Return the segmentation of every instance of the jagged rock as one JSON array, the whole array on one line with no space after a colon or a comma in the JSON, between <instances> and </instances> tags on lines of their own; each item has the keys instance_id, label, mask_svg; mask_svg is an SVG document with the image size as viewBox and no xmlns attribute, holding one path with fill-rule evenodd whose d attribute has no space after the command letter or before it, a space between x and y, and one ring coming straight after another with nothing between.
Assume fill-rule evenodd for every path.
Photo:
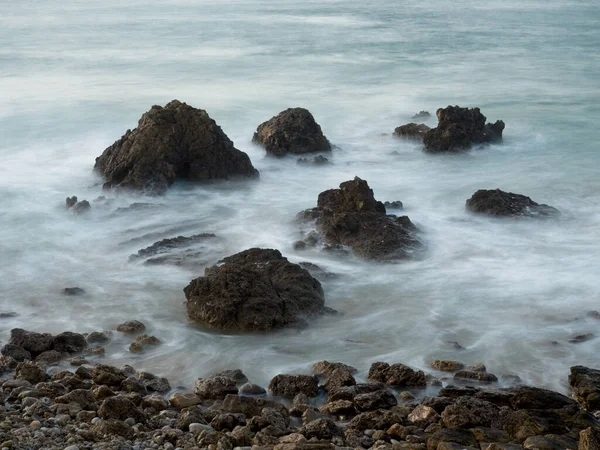
<instances>
[{"instance_id":1,"label":"jagged rock","mask_svg":"<svg viewBox=\"0 0 600 450\"><path fill-rule=\"evenodd\" d=\"M96 399L91 391L82 389L76 389L66 394L55 398L55 402L68 404L69 403L75 403L79 405L84 410L88 410L95 411L97 407Z\"/></svg>"},{"instance_id":2,"label":"jagged rock","mask_svg":"<svg viewBox=\"0 0 600 450\"><path fill-rule=\"evenodd\" d=\"M166 264L182 265L187 261L192 262L208 250L204 248L209 243L218 239L216 235L211 233L203 233L187 237L185 236L179 236L172 238L164 239L155 243L150 246L140 250L136 254L129 257L130 262L141 259L146 259L145 264L149 265ZM199 246L200 250L195 251Z\"/></svg>"},{"instance_id":3,"label":"jagged rock","mask_svg":"<svg viewBox=\"0 0 600 450\"><path fill-rule=\"evenodd\" d=\"M220 414L214 417L210 424L212 428L218 431L231 431L238 425L242 426L246 424L246 417L242 414L227 413L225 414Z\"/></svg>"},{"instance_id":4,"label":"jagged rock","mask_svg":"<svg viewBox=\"0 0 600 450\"><path fill-rule=\"evenodd\" d=\"M325 157L321 155L319 155L312 158L313 159L305 158L298 158L297 160L297 164L302 165L311 165L320 166L330 164L329 160Z\"/></svg>"},{"instance_id":5,"label":"jagged rock","mask_svg":"<svg viewBox=\"0 0 600 450\"><path fill-rule=\"evenodd\" d=\"M250 383L245 383L240 387L239 392L240 395L263 395L267 393L265 389L258 385Z\"/></svg>"},{"instance_id":6,"label":"jagged rock","mask_svg":"<svg viewBox=\"0 0 600 450\"><path fill-rule=\"evenodd\" d=\"M145 422L146 418L145 414L129 399L127 397L120 395L121 396L108 397L103 401L98 410L98 416L104 419L126 420L128 418L133 418L138 422Z\"/></svg>"},{"instance_id":7,"label":"jagged rock","mask_svg":"<svg viewBox=\"0 0 600 450\"><path fill-rule=\"evenodd\" d=\"M191 319L221 330L266 331L279 328L304 324L302 316L326 313L324 294L320 283L299 265L291 263L277 250L253 248L223 259L220 264L206 269L205 276L194 280L184 289L188 314Z\"/></svg>"},{"instance_id":8,"label":"jagged rock","mask_svg":"<svg viewBox=\"0 0 600 450\"><path fill-rule=\"evenodd\" d=\"M474 398L465 396L460 398L453 404L446 407L441 416L444 424L446 428L472 428L481 426L488 427L498 418L499 412L499 408L492 403Z\"/></svg>"},{"instance_id":9,"label":"jagged rock","mask_svg":"<svg viewBox=\"0 0 600 450\"><path fill-rule=\"evenodd\" d=\"M595 428L589 427L579 433L579 445L578 450L595 450L600 449L600 428Z\"/></svg>"},{"instance_id":10,"label":"jagged rock","mask_svg":"<svg viewBox=\"0 0 600 450\"><path fill-rule=\"evenodd\" d=\"M67 296L77 296L85 294L85 290L81 288L77 287L66 287L61 290L61 294Z\"/></svg>"},{"instance_id":11,"label":"jagged rock","mask_svg":"<svg viewBox=\"0 0 600 450\"><path fill-rule=\"evenodd\" d=\"M127 375L122 371L114 367L106 365L98 365L93 368L93 379L94 383L101 385L114 386L119 386L123 380L127 379Z\"/></svg>"},{"instance_id":12,"label":"jagged rock","mask_svg":"<svg viewBox=\"0 0 600 450\"><path fill-rule=\"evenodd\" d=\"M348 369L342 365L336 369L328 376L326 381L324 385L325 390L332 393L344 386L352 386L356 385L356 381Z\"/></svg>"},{"instance_id":13,"label":"jagged rock","mask_svg":"<svg viewBox=\"0 0 600 450\"><path fill-rule=\"evenodd\" d=\"M35 358L35 362L41 364L47 365L54 364L58 362L62 359L62 354L54 350L50 350L44 352L40 354Z\"/></svg>"},{"instance_id":14,"label":"jagged rock","mask_svg":"<svg viewBox=\"0 0 600 450\"><path fill-rule=\"evenodd\" d=\"M437 152L458 151L466 149L475 144L488 143L498 141L502 139L502 135L505 125L503 121L498 121L493 124L486 124L486 117L480 113L479 108L463 108L456 106L447 106L449 107L437 109L438 126L430 130L425 134L424 139L425 150L431 152Z\"/></svg>"},{"instance_id":15,"label":"jagged rock","mask_svg":"<svg viewBox=\"0 0 600 450\"><path fill-rule=\"evenodd\" d=\"M283 404L262 398L239 396L230 394L225 397L223 404L223 410L228 412L244 414L247 417L251 417L260 415L263 408L272 408L276 409L286 417L286 422L289 423L289 412Z\"/></svg>"},{"instance_id":16,"label":"jagged rock","mask_svg":"<svg viewBox=\"0 0 600 450\"><path fill-rule=\"evenodd\" d=\"M26 361L18 364L15 371L15 379L24 380L34 384L46 381L49 377L44 369L44 368L33 362Z\"/></svg>"},{"instance_id":17,"label":"jagged rock","mask_svg":"<svg viewBox=\"0 0 600 450\"><path fill-rule=\"evenodd\" d=\"M91 429L93 433L102 438L106 439L116 435L124 438L129 439L133 438L134 432L133 428L128 426L121 421L113 419L109 419L107 420L103 420L93 425Z\"/></svg>"},{"instance_id":18,"label":"jagged rock","mask_svg":"<svg viewBox=\"0 0 600 450\"><path fill-rule=\"evenodd\" d=\"M234 380L237 383L246 383L249 381L247 376L243 373L241 369L227 369L213 375L216 376L220 376L227 377Z\"/></svg>"},{"instance_id":19,"label":"jagged rock","mask_svg":"<svg viewBox=\"0 0 600 450\"><path fill-rule=\"evenodd\" d=\"M352 400L358 395L367 393L374 392L384 389L385 385L382 383L359 383L359 384L348 386L343 386L336 389L332 391L328 392L328 401L332 402L338 400Z\"/></svg>"},{"instance_id":20,"label":"jagged rock","mask_svg":"<svg viewBox=\"0 0 600 450\"><path fill-rule=\"evenodd\" d=\"M128 130L121 138L105 150L101 156L96 159L95 169L106 178L105 188L118 187L139 190L154 194L163 192L177 179L196 181L227 178L238 176L257 177L259 172L253 167L247 154L238 150L217 124L208 115L204 110L194 108L177 100L173 100L164 107L155 105L140 118L137 128L132 131Z\"/></svg>"},{"instance_id":21,"label":"jagged rock","mask_svg":"<svg viewBox=\"0 0 600 450\"><path fill-rule=\"evenodd\" d=\"M146 329L145 325L141 322L137 320L130 320L132 321L127 321L117 326L116 330L120 332L127 333L135 333L143 331Z\"/></svg>"},{"instance_id":22,"label":"jagged rock","mask_svg":"<svg viewBox=\"0 0 600 450\"><path fill-rule=\"evenodd\" d=\"M385 205L374 198L373 192L365 181L355 176L354 180L341 183L339 189L333 189L319 193L317 208L313 209L310 214L306 212L300 213L299 217L317 218L317 229L324 241L329 245L338 246L342 245L351 247L356 254L368 259L385 260L393 260L409 257L423 246L416 237L416 228L407 216L398 217L386 215Z\"/></svg>"},{"instance_id":23,"label":"jagged rock","mask_svg":"<svg viewBox=\"0 0 600 450\"><path fill-rule=\"evenodd\" d=\"M494 426L499 425L514 439L519 442L523 442L528 437L555 433L556 434L563 434L568 432L568 428L561 418L556 412L549 410L535 410L504 411Z\"/></svg>"},{"instance_id":24,"label":"jagged rock","mask_svg":"<svg viewBox=\"0 0 600 450\"><path fill-rule=\"evenodd\" d=\"M82 201L77 202L71 209L74 213L79 214L85 213L91 209L91 207L90 203L86 200L82 200Z\"/></svg>"},{"instance_id":25,"label":"jagged rock","mask_svg":"<svg viewBox=\"0 0 600 450\"><path fill-rule=\"evenodd\" d=\"M257 130L254 134L252 141L265 147L267 154L275 156L283 156L288 153L300 154L312 152L331 151L331 145L327 139L323 134L321 128L309 111L303 108L290 108L280 113L276 116L258 126Z\"/></svg>"},{"instance_id":26,"label":"jagged rock","mask_svg":"<svg viewBox=\"0 0 600 450\"><path fill-rule=\"evenodd\" d=\"M147 346L154 346L160 344L160 340L154 336L151 336L147 334L143 334L136 337L133 343L131 343L129 348L130 352L134 353L138 353L143 351Z\"/></svg>"},{"instance_id":27,"label":"jagged rock","mask_svg":"<svg viewBox=\"0 0 600 450\"><path fill-rule=\"evenodd\" d=\"M103 332L92 332L86 336L86 341L87 339L88 344L93 343L104 343L109 341L110 340L108 336Z\"/></svg>"},{"instance_id":28,"label":"jagged rock","mask_svg":"<svg viewBox=\"0 0 600 450\"><path fill-rule=\"evenodd\" d=\"M398 200L398 201L386 201L384 202L384 206L386 209L403 209L403 204L402 202Z\"/></svg>"},{"instance_id":29,"label":"jagged rock","mask_svg":"<svg viewBox=\"0 0 600 450\"><path fill-rule=\"evenodd\" d=\"M213 376L206 379L198 379L195 384L194 391L195 394L203 398L212 399L223 399L229 394L238 394L238 389L235 380L228 377L220 376Z\"/></svg>"},{"instance_id":30,"label":"jagged rock","mask_svg":"<svg viewBox=\"0 0 600 450\"><path fill-rule=\"evenodd\" d=\"M543 217L554 216L560 213L558 210L548 205L537 203L527 196L501 191L499 188L494 190L478 190L466 203L467 208L473 212L486 214L496 216L516 216Z\"/></svg>"},{"instance_id":31,"label":"jagged rock","mask_svg":"<svg viewBox=\"0 0 600 450\"><path fill-rule=\"evenodd\" d=\"M439 422L440 416L434 408L421 404L416 407L407 417L408 421L416 426L425 427L433 423Z\"/></svg>"},{"instance_id":32,"label":"jagged rock","mask_svg":"<svg viewBox=\"0 0 600 450\"><path fill-rule=\"evenodd\" d=\"M69 209L74 206L77 202L78 200L77 196L73 196L71 197L67 197L65 202L66 204L66 208Z\"/></svg>"},{"instance_id":33,"label":"jagged rock","mask_svg":"<svg viewBox=\"0 0 600 450\"><path fill-rule=\"evenodd\" d=\"M186 408L200 404L202 401L201 397L193 393L185 393L177 392L172 395L169 400L173 406L180 410Z\"/></svg>"},{"instance_id":34,"label":"jagged rock","mask_svg":"<svg viewBox=\"0 0 600 450\"><path fill-rule=\"evenodd\" d=\"M61 353L76 353L80 352L88 346L87 342L85 338L82 334L70 332L64 332L54 337L53 344L53 349Z\"/></svg>"},{"instance_id":35,"label":"jagged rock","mask_svg":"<svg viewBox=\"0 0 600 450\"><path fill-rule=\"evenodd\" d=\"M405 365L397 363L392 365L382 362L373 363L369 371L368 378L372 380L381 382L391 386L402 387L425 387L426 383L425 374L421 371L416 371Z\"/></svg>"},{"instance_id":36,"label":"jagged rock","mask_svg":"<svg viewBox=\"0 0 600 450\"><path fill-rule=\"evenodd\" d=\"M445 360L432 360L430 364L432 368L441 371L454 372L460 370L464 368L464 364L457 361Z\"/></svg>"},{"instance_id":37,"label":"jagged rock","mask_svg":"<svg viewBox=\"0 0 600 450\"><path fill-rule=\"evenodd\" d=\"M339 437L343 436L343 432L335 423L332 419L326 418L322 418L310 422L302 427L301 432L307 439L316 438L326 440L330 440L335 437Z\"/></svg>"},{"instance_id":38,"label":"jagged rock","mask_svg":"<svg viewBox=\"0 0 600 450\"><path fill-rule=\"evenodd\" d=\"M558 409L575 406L576 402L572 399L562 394L544 389L526 386L509 389L510 397L510 404L515 409Z\"/></svg>"},{"instance_id":39,"label":"jagged rock","mask_svg":"<svg viewBox=\"0 0 600 450\"><path fill-rule=\"evenodd\" d=\"M431 114L427 111L426 111L423 110L418 113L412 116L411 120L426 120L430 118L431 116Z\"/></svg>"},{"instance_id":40,"label":"jagged rock","mask_svg":"<svg viewBox=\"0 0 600 450\"><path fill-rule=\"evenodd\" d=\"M33 355L37 355L45 351L53 349L54 337L48 333L42 333L30 332L19 328L11 329L11 337L9 343L15 345L19 346Z\"/></svg>"},{"instance_id":41,"label":"jagged rock","mask_svg":"<svg viewBox=\"0 0 600 450\"><path fill-rule=\"evenodd\" d=\"M574 398L581 404L584 409L591 412L600 410L600 370L588 368L583 366L573 366L570 370L571 372L569 376L569 385L573 393Z\"/></svg>"},{"instance_id":42,"label":"jagged rock","mask_svg":"<svg viewBox=\"0 0 600 450\"><path fill-rule=\"evenodd\" d=\"M474 435L471 431L462 429L440 429L432 434L427 440L427 450L437 450L440 443L446 442L450 442L463 445L463 446L476 447L478 445Z\"/></svg>"},{"instance_id":43,"label":"jagged rock","mask_svg":"<svg viewBox=\"0 0 600 450\"><path fill-rule=\"evenodd\" d=\"M318 381L316 377L307 375L295 375L279 374L272 379L269 384L269 390L275 395L293 398L301 392L309 397L316 397L318 390Z\"/></svg>"},{"instance_id":44,"label":"jagged rock","mask_svg":"<svg viewBox=\"0 0 600 450\"><path fill-rule=\"evenodd\" d=\"M397 399L392 393L386 390L381 390L370 393L360 394L354 397L354 403L358 411L370 411L380 409L387 409L397 405Z\"/></svg>"},{"instance_id":45,"label":"jagged rock","mask_svg":"<svg viewBox=\"0 0 600 450\"><path fill-rule=\"evenodd\" d=\"M466 379L473 380L486 383L497 382L498 378L494 375L486 372L482 372L465 370L461 370L454 373L454 378L459 379Z\"/></svg>"},{"instance_id":46,"label":"jagged rock","mask_svg":"<svg viewBox=\"0 0 600 450\"><path fill-rule=\"evenodd\" d=\"M389 410L378 410L374 411L370 411L359 414L351 420L348 426L349 428L363 431L369 429L387 429L395 424L402 423L404 418L397 412Z\"/></svg>"},{"instance_id":47,"label":"jagged rock","mask_svg":"<svg viewBox=\"0 0 600 450\"><path fill-rule=\"evenodd\" d=\"M422 141L425 135L431 128L423 123L419 124L415 123L410 123L397 127L394 131L394 135L404 138L409 139Z\"/></svg>"},{"instance_id":48,"label":"jagged rock","mask_svg":"<svg viewBox=\"0 0 600 450\"><path fill-rule=\"evenodd\" d=\"M32 360L32 354L19 345L8 343L2 347L1 353L5 357L9 357L13 358L17 361L21 361Z\"/></svg>"},{"instance_id":49,"label":"jagged rock","mask_svg":"<svg viewBox=\"0 0 600 450\"><path fill-rule=\"evenodd\" d=\"M333 374L336 369L342 369L352 374L357 372L357 369L353 367L340 362L330 362L325 360L317 362L312 365L312 371L317 375L324 375L329 376Z\"/></svg>"}]
</instances>

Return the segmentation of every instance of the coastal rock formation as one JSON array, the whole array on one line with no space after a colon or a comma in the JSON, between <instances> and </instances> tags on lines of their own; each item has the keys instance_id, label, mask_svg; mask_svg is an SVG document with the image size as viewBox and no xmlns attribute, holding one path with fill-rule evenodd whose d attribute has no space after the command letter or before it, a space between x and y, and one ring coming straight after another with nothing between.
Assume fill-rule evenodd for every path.
<instances>
[{"instance_id":1,"label":"coastal rock formation","mask_svg":"<svg viewBox=\"0 0 600 450\"><path fill-rule=\"evenodd\" d=\"M426 120L430 118L431 116L431 114L427 111L426 111L423 110L418 113L412 116L411 120Z\"/></svg>"},{"instance_id":2,"label":"coastal rock formation","mask_svg":"<svg viewBox=\"0 0 600 450\"><path fill-rule=\"evenodd\" d=\"M66 208L71 211L75 213L80 214L86 212L91 209L90 203L86 200L78 201L78 198L76 196L66 197Z\"/></svg>"},{"instance_id":3,"label":"coastal rock formation","mask_svg":"<svg viewBox=\"0 0 600 450\"><path fill-rule=\"evenodd\" d=\"M409 139L422 141L425 135L431 128L424 124L409 123L398 127L394 131L394 135L400 137Z\"/></svg>"},{"instance_id":4,"label":"coastal rock formation","mask_svg":"<svg viewBox=\"0 0 600 450\"><path fill-rule=\"evenodd\" d=\"M600 410L600 370L588 368L583 366L575 366L570 368L569 384L576 400L581 404L584 409L591 412Z\"/></svg>"},{"instance_id":5,"label":"coastal rock formation","mask_svg":"<svg viewBox=\"0 0 600 450\"><path fill-rule=\"evenodd\" d=\"M473 194L471 198L466 201L466 205L469 210L478 213L482 213L495 216L516 216L545 217L557 215L559 212L556 208L543 204L538 204L530 198L524 195L501 191L499 188L494 190L479 190Z\"/></svg>"},{"instance_id":6,"label":"coastal rock formation","mask_svg":"<svg viewBox=\"0 0 600 450\"><path fill-rule=\"evenodd\" d=\"M285 327L305 325L304 316L322 314L328 310L324 305L324 294L320 283L310 275L308 271L284 258L278 250L253 248L225 258L218 265L205 269L205 276L192 280L184 290L188 315L193 320L221 330L264 331Z\"/></svg>"},{"instance_id":7,"label":"coastal rock formation","mask_svg":"<svg viewBox=\"0 0 600 450\"><path fill-rule=\"evenodd\" d=\"M144 260L144 265L165 265L186 266L193 267L201 265L207 265L209 260L215 261L214 256L215 250L218 254L221 250L214 247L222 242L215 234L209 233L202 233L197 235L187 236L179 236L171 238L166 238L138 251L137 253L129 257L130 261Z\"/></svg>"},{"instance_id":8,"label":"coastal rock formation","mask_svg":"<svg viewBox=\"0 0 600 450\"><path fill-rule=\"evenodd\" d=\"M340 188L328 190L319 194L317 207L300 213L298 218L311 220L316 219L316 224L319 235L328 245L342 245L351 247L356 254L367 259L384 260L393 260L406 258L414 254L422 245L416 237L416 228L407 216L398 217L386 214L385 206L374 198L373 192L365 181L355 176L354 180L340 183Z\"/></svg>"},{"instance_id":9,"label":"coastal rock formation","mask_svg":"<svg viewBox=\"0 0 600 450\"><path fill-rule=\"evenodd\" d=\"M488 143L498 141L502 139L502 133L505 127L504 121L498 120L494 124L486 123L486 117L480 112L479 108L464 108L457 106L447 106L449 107L437 109L438 126L426 132L423 139L426 152L447 152L458 151L470 148L474 144Z\"/></svg>"},{"instance_id":10,"label":"coastal rock formation","mask_svg":"<svg viewBox=\"0 0 600 450\"><path fill-rule=\"evenodd\" d=\"M252 141L255 143L263 146L268 154L275 156L283 156L288 153L299 154L314 152L331 151L331 144L324 135L319 125L309 111L303 108L290 108L258 126L257 130L254 134Z\"/></svg>"},{"instance_id":11,"label":"coastal rock formation","mask_svg":"<svg viewBox=\"0 0 600 450\"><path fill-rule=\"evenodd\" d=\"M140 118L137 128L128 131L96 159L95 170L106 178L105 188L124 188L136 190L151 194L162 194L177 178L192 181L203 181L211 179L224 179L232 177L258 177L258 171L253 167L247 154L235 148L233 143L204 110L194 108L177 100L173 100L164 107L155 105Z\"/></svg>"}]
</instances>

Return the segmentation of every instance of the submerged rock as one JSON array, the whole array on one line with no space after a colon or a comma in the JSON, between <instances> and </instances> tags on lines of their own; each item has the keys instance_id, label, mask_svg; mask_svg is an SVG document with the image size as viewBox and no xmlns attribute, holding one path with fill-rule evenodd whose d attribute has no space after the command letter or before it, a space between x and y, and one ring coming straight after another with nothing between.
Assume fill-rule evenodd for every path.
<instances>
[{"instance_id":1,"label":"submerged rock","mask_svg":"<svg viewBox=\"0 0 600 450\"><path fill-rule=\"evenodd\" d=\"M430 118L431 116L431 114L427 111L426 111L423 110L418 113L412 116L411 120L426 120Z\"/></svg>"},{"instance_id":2,"label":"submerged rock","mask_svg":"<svg viewBox=\"0 0 600 450\"><path fill-rule=\"evenodd\" d=\"M502 139L502 133L505 126L504 122L500 120L492 124L486 124L486 117L480 112L479 108L462 108L458 106L447 106L449 107L437 109L438 126L426 132L423 139L426 151L431 152L446 152L458 151L470 148L473 144L488 143L498 141Z\"/></svg>"},{"instance_id":3,"label":"submerged rock","mask_svg":"<svg viewBox=\"0 0 600 450\"><path fill-rule=\"evenodd\" d=\"M303 108L290 108L280 113L259 126L254 134L252 141L265 147L267 154L275 156L283 156L288 153L300 154L314 152L331 151L331 145L327 139L323 134L321 128L309 111Z\"/></svg>"},{"instance_id":4,"label":"submerged rock","mask_svg":"<svg viewBox=\"0 0 600 450\"><path fill-rule=\"evenodd\" d=\"M330 164L329 160L325 157L321 155L319 155L312 158L313 159L305 158L301 158L297 159L297 164L304 165L323 165Z\"/></svg>"},{"instance_id":5,"label":"submerged rock","mask_svg":"<svg viewBox=\"0 0 600 450\"><path fill-rule=\"evenodd\" d=\"M78 196L66 197L66 208L76 213L82 213L88 211L91 207L90 203L86 200L78 201Z\"/></svg>"},{"instance_id":6,"label":"submerged rock","mask_svg":"<svg viewBox=\"0 0 600 450\"><path fill-rule=\"evenodd\" d=\"M402 259L413 255L422 245L416 237L416 228L407 216L398 217L391 215L386 215L385 205L375 199L372 191L365 180L355 177L354 179L340 184L340 188L326 191L319 194L317 208L300 213L299 217L306 219L316 218L317 230L327 245L338 246L342 245L351 247L356 254L367 259L386 260Z\"/></svg>"},{"instance_id":7,"label":"submerged rock","mask_svg":"<svg viewBox=\"0 0 600 450\"><path fill-rule=\"evenodd\" d=\"M185 236L178 236L173 238L169 238L156 242L150 246L140 250L136 254L129 257L130 262L143 259L145 265L161 265L166 264L180 266L188 266L192 267L204 263L204 266L212 256L211 251L215 249L210 245L220 241L216 235L211 233L203 233L187 237Z\"/></svg>"},{"instance_id":8,"label":"submerged rock","mask_svg":"<svg viewBox=\"0 0 600 450\"><path fill-rule=\"evenodd\" d=\"M324 304L324 294L320 283L299 265L291 263L277 250L253 248L223 259L218 265L205 269L205 276L193 280L184 290L188 315L193 320L221 330L262 331L305 324L303 316L321 314L328 311Z\"/></svg>"},{"instance_id":9,"label":"submerged rock","mask_svg":"<svg viewBox=\"0 0 600 450\"><path fill-rule=\"evenodd\" d=\"M160 194L177 179L183 179L191 181L203 181L211 179L224 179L237 176L246 177L258 177L258 172L252 165L248 155L235 148L233 143L204 110L194 108L177 100L173 100L164 107L155 105L140 118L137 129L127 131L123 137L105 150L101 156L96 159L95 169L106 178L105 189L118 187L143 191L152 194Z\"/></svg>"},{"instance_id":10,"label":"submerged rock","mask_svg":"<svg viewBox=\"0 0 600 450\"><path fill-rule=\"evenodd\" d=\"M494 190L479 190L473 194L471 198L466 201L466 205L468 209L474 212L497 216L515 216L544 217L553 216L559 214L558 210L548 205L537 203L530 198L524 195L501 191L499 188Z\"/></svg>"},{"instance_id":11,"label":"submerged rock","mask_svg":"<svg viewBox=\"0 0 600 450\"><path fill-rule=\"evenodd\" d=\"M423 141L425 134L432 128L422 123L420 124L412 123L411 123L397 127L394 131L394 135L400 137L409 139Z\"/></svg>"},{"instance_id":12,"label":"submerged rock","mask_svg":"<svg viewBox=\"0 0 600 450\"><path fill-rule=\"evenodd\" d=\"M69 296L77 296L85 294L85 290L81 288L77 287L66 287L61 290L62 295Z\"/></svg>"}]
</instances>

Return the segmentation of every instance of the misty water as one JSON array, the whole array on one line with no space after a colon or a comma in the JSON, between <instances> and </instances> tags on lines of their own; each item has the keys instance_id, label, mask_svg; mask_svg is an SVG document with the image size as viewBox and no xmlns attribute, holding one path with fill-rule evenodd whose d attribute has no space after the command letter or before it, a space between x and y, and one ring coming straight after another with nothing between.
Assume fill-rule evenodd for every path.
<instances>
[{"instance_id":1,"label":"misty water","mask_svg":"<svg viewBox=\"0 0 600 450\"><path fill-rule=\"evenodd\" d=\"M0 339L5 344L13 327L46 332L111 330L124 320L140 319L163 344L142 354L129 354L130 337L114 332L103 362L130 365L169 377L173 385L190 386L194 379L227 368L240 368L255 382L265 385L276 373L308 372L311 363L324 359L343 361L365 372L373 361L401 362L425 370L432 358L457 359L467 364L483 362L491 373L519 375L525 382L564 391L571 364L598 366L598 338L579 343L569 342L574 336L598 332L599 321L585 314L600 307L600 194L598 124L600 117L600 11L596 1L529 0L488 3L450 0L389 2L329 1L77 1L25 0L0 4L0 312L16 312L16 317L0 319ZM128 257L162 238L212 232L222 238L207 248L205 266L251 246L277 248L293 262L310 261L339 276L323 283L327 304L341 313L312 321L308 329L259 335L222 334L194 325L186 318L183 289L204 267L147 266ZM177 184L162 197L146 198L101 191L101 178L93 172L94 158L135 124L144 111L175 98L207 111L261 172L260 181L218 183L207 186ZM292 243L300 237L294 214L315 205L318 194L358 175L369 182L378 200L402 200L405 214L421 229L426 251L422 259L382 265L315 250L295 251ZM478 106L490 121L505 120L504 143L459 154L429 155L418 144L393 138L392 131L420 110L434 111L447 105ZM322 167L298 166L294 158L272 159L250 141L256 126L287 107L308 107L336 148L329 157L332 164ZM557 207L563 214L555 220L501 220L467 213L464 201L480 188L502 188ZM73 195L93 203L91 213L77 216L65 210L64 198ZM86 289L85 297L64 297L60 290L71 285ZM117 211L138 201L157 205L129 212ZM104 194L109 202L91 201Z\"/></svg>"}]
</instances>

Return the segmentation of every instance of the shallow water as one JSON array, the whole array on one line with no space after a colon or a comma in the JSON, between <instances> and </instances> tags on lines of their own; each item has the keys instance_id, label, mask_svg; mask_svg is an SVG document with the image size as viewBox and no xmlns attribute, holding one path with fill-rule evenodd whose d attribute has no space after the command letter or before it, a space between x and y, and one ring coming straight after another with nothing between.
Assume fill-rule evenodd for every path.
<instances>
[{"instance_id":1,"label":"shallow water","mask_svg":"<svg viewBox=\"0 0 600 450\"><path fill-rule=\"evenodd\" d=\"M373 361L403 362L424 369L431 358L453 358L468 363L484 362L494 374L514 373L530 383L564 391L570 364L598 365L598 339L576 344L567 342L575 335L597 331L599 322L584 315L599 308L600 187L597 127L600 116L599 10L595 1L510 1L486 6L473 1L387 2L330 1L282 2L131 1L71 2L28 0L0 5L0 293L0 311L16 311L19 316L0 320L0 338L5 342L12 327L51 332L111 329L126 319L141 319L164 344L147 353L130 356L127 338L116 335L106 349L108 362L132 362L136 367L169 376L173 384L191 385L194 379L225 368L240 367L256 382L264 384L278 372L306 371L311 363L324 358L344 361L366 371ZM328 304L343 314L316 320L307 330L248 336L215 334L187 322L182 289L203 270L129 263L128 256L164 237L214 232L223 238L207 256L207 264L251 246L276 247L292 261L310 261L341 276L324 284ZM207 111L261 172L260 182L226 182L208 186L175 185L164 197L151 199L101 193L100 180L92 171L95 157L131 127L152 104L165 104L174 97ZM298 252L291 247L299 231L293 220L297 212L316 204L317 194L357 175L369 182L379 200L403 200L405 213L422 229L427 252L423 260L381 265L314 251ZM449 104L480 107L489 120L503 119L507 125L503 144L458 155L427 155L415 144L394 139L390 133L421 109L434 110ZM309 107L336 148L327 167L298 167L294 158L273 161L249 141L258 124L291 105ZM477 188L498 188L528 195L563 211L558 221L502 220L470 215L463 204ZM64 210L64 197L72 195L91 200L102 194L111 197L111 204L94 203L90 215L75 217ZM115 210L135 202L152 202L161 206L118 215ZM65 286L80 286L88 291L85 297L63 297L59 291ZM458 351L448 341L458 341L465 349Z\"/></svg>"}]
</instances>

